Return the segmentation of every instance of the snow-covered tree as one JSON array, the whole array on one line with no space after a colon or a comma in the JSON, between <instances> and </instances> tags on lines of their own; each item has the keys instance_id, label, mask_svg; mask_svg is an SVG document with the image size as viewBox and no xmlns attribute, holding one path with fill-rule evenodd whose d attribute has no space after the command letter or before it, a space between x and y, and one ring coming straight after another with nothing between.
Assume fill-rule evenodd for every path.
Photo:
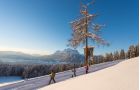
<instances>
[{"instance_id":1,"label":"snow-covered tree","mask_svg":"<svg viewBox=\"0 0 140 90\"><path fill-rule=\"evenodd\" d=\"M119 58L119 53L120 52L116 51L114 53L114 60L118 60Z\"/></svg>"},{"instance_id":2,"label":"snow-covered tree","mask_svg":"<svg viewBox=\"0 0 140 90\"><path fill-rule=\"evenodd\" d=\"M138 57L139 55L139 44L135 46L135 57Z\"/></svg>"},{"instance_id":3,"label":"snow-covered tree","mask_svg":"<svg viewBox=\"0 0 140 90\"><path fill-rule=\"evenodd\" d=\"M70 46L76 49L80 44L85 44L85 64L88 65L88 57L89 59L88 54L89 56L88 51L88 41L90 40L98 44L99 46L99 44L104 45L109 45L108 41L107 43L102 37L101 39L100 33L103 26L104 26L106 25L102 25L94 23L93 22L94 18L98 15L94 14L90 14L88 10L89 10L89 5L94 2L90 2L92 3L85 4L81 4L80 14L81 14L80 18L77 19L71 22L72 32L73 30L72 34L72 38L69 41L68 47L69 46Z\"/></svg>"},{"instance_id":4,"label":"snow-covered tree","mask_svg":"<svg viewBox=\"0 0 140 90\"><path fill-rule=\"evenodd\" d=\"M113 61L113 54L111 53L106 53L105 58L105 62L109 61Z\"/></svg>"},{"instance_id":5,"label":"snow-covered tree","mask_svg":"<svg viewBox=\"0 0 140 90\"><path fill-rule=\"evenodd\" d=\"M135 57L135 46L133 45L131 45L128 50L127 55L128 58L132 58Z\"/></svg>"},{"instance_id":6,"label":"snow-covered tree","mask_svg":"<svg viewBox=\"0 0 140 90\"><path fill-rule=\"evenodd\" d=\"M121 48L120 55L120 59L125 59L125 51L122 49Z\"/></svg>"},{"instance_id":7,"label":"snow-covered tree","mask_svg":"<svg viewBox=\"0 0 140 90\"><path fill-rule=\"evenodd\" d=\"M94 42L98 44L105 45L109 45L108 41L107 43L103 38L102 39L100 35L102 27L106 26L104 25L96 24L92 22L93 20L97 15L95 14L89 14L87 10L88 6L86 5L82 6L84 7L84 11L82 8L81 13L81 17L72 22L71 21L72 32L73 30L72 34L72 38L69 40L69 44L68 45L74 48L76 48L81 44L85 44L89 42L86 42L88 38Z\"/></svg>"}]
</instances>

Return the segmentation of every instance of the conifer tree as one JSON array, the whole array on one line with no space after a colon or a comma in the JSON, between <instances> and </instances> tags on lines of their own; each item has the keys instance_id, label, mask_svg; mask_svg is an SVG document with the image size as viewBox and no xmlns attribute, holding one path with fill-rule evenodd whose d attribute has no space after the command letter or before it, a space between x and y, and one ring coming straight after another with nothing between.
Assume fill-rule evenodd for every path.
<instances>
[{"instance_id":1,"label":"conifer tree","mask_svg":"<svg viewBox=\"0 0 140 90\"><path fill-rule=\"evenodd\" d=\"M119 59L119 55L118 51L115 51L114 54L114 60L118 60Z\"/></svg>"},{"instance_id":2,"label":"conifer tree","mask_svg":"<svg viewBox=\"0 0 140 90\"><path fill-rule=\"evenodd\" d=\"M127 55L128 58L132 58L135 57L135 49L134 45L131 45L128 50Z\"/></svg>"},{"instance_id":3,"label":"conifer tree","mask_svg":"<svg viewBox=\"0 0 140 90\"><path fill-rule=\"evenodd\" d=\"M120 55L120 59L125 59L125 51L122 49L121 48Z\"/></svg>"},{"instance_id":4,"label":"conifer tree","mask_svg":"<svg viewBox=\"0 0 140 90\"><path fill-rule=\"evenodd\" d=\"M135 57L138 57L139 55L139 44L135 46Z\"/></svg>"}]
</instances>

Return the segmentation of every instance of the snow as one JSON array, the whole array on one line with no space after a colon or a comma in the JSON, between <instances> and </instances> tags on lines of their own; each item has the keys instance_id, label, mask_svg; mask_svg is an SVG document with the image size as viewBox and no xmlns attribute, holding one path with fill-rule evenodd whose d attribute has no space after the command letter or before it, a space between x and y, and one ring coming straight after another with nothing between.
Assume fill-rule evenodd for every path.
<instances>
[{"instance_id":1,"label":"snow","mask_svg":"<svg viewBox=\"0 0 140 90\"><path fill-rule=\"evenodd\" d=\"M99 71L84 75L74 78L67 80L54 84L52 84L48 86L44 87L38 90L138 90L138 74L139 76L138 67L138 59L140 58L136 57L138 58L129 59L121 62L113 66Z\"/></svg>"},{"instance_id":2,"label":"snow","mask_svg":"<svg viewBox=\"0 0 140 90\"><path fill-rule=\"evenodd\" d=\"M4 76L0 76L0 87L3 86L7 85L18 82L22 80L22 78L17 76L6 76L8 77Z\"/></svg>"}]
</instances>

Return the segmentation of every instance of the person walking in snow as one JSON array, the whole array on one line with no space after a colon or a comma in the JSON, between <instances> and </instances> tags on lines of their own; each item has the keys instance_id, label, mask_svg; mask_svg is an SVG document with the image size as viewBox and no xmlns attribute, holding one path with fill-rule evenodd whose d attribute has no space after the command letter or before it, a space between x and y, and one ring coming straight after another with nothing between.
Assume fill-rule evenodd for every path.
<instances>
[{"instance_id":1,"label":"person walking in snow","mask_svg":"<svg viewBox=\"0 0 140 90\"><path fill-rule=\"evenodd\" d=\"M89 67L88 65L85 66L86 71L86 75L88 73Z\"/></svg>"},{"instance_id":2,"label":"person walking in snow","mask_svg":"<svg viewBox=\"0 0 140 90\"><path fill-rule=\"evenodd\" d=\"M50 76L50 78L49 85L53 79L53 82L56 83L55 79L53 78L55 78L55 74L54 70L52 70Z\"/></svg>"},{"instance_id":3,"label":"person walking in snow","mask_svg":"<svg viewBox=\"0 0 140 90\"><path fill-rule=\"evenodd\" d=\"M72 77L74 77L75 76L76 78L76 67L75 63L72 70L73 74Z\"/></svg>"}]
</instances>

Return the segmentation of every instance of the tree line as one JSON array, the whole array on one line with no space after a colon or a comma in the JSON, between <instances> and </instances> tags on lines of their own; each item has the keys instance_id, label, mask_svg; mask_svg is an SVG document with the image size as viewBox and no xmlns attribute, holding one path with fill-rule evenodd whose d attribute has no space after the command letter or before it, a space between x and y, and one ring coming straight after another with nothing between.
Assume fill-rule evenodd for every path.
<instances>
[{"instance_id":1,"label":"tree line","mask_svg":"<svg viewBox=\"0 0 140 90\"><path fill-rule=\"evenodd\" d=\"M0 64L0 76L21 76L23 78L31 78L40 76L47 75L51 72L52 68L53 68L53 69L56 73L59 72L60 72L72 69L72 65L70 64L53 65L29 65L17 64L19 65L13 64ZM77 69L80 65L76 65Z\"/></svg>"},{"instance_id":2,"label":"tree line","mask_svg":"<svg viewBox=\"0 0 140 90\"><path fill-rule=\"evenodd\" d=\"M140 56L139 55L139 45L131 45L126 52L124 49L121 49L120 51L110 52L112 53L107 53L103 56L104 55L97 56L99 57L94 57L94 59L92 63L92 64L96 64L105 62L117 60L124 59L128 59L136 57Z\"/></svg>"},{"instance_id":3,"label":"tree line","mask_svg":"<svg viewBox=\"0 0 140 90\"><path fill-rule=\"evenodd\" d=\"M35 64L30 65L20 64L0 64L0 76L21 76L23 78L30 78L46 75L50 74L51 70L53 69L56 73L59 72L65 71L67 70L71 70L73 68L73 64L63 64L51 65L41 64L43 65ZM112 53L106 53L106 55L104 56L102 55L94 57L94 58L93 62L90 62L90 64L97 64L105 62L117 60L124 59L128 59L136 57L140 56L139 55L139 45L131 45L128 50L128 51L125 52L123 49L119 51L115 51L114 53L110 52ZM85 64L80 64L80 63L75 65L76 68L81 67L85 66L83 65Z\"/></svg>"},{"instance_id":4,"label":"tree line","mask_svg":"<svg viewBox=\"0 0 140 90\"><path fill-rule=\"evenodd\" d=\"M41 76L50 74L52 69L57 73L58 72L60 72L72 69L73 67L73 65L71 64L64 64L48 65L41 65L43 64L37 65L38 64L33 65L29 64L31 65L17 64L0 64L0 76L20 76L24 79L27 78L31 78ZM76 68L77 68L81 65L76 64Z\"/></svg>"}]
</instances>

